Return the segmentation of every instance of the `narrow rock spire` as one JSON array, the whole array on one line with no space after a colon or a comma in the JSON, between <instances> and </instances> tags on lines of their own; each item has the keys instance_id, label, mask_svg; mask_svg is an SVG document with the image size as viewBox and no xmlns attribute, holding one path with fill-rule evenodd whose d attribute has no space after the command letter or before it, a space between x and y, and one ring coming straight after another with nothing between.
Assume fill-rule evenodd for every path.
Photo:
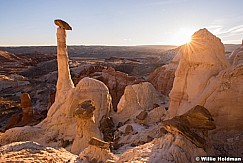
<instances>
[{"instance_id":1,"label":"narrow rock spire","mask_svg":"<svg viewBox=\"0 0 243 163\"><path fill-rule=\"evenodd\" d=\"M60 23L58 24L55 22L59 22L61 20L54 20L55 24L59 26L57 29L57 34L56 32L57 40L57 53L58 71L58 79L56 89L57 87L56 94L57 98L59 98L58 96L60 91L62 91L63 92L62 95L62 96L66 96L63 94L65 91L66 92L72 88L74 88L74 85L72 80L71 79L70 71L68 63L68 55L66 43L66 31L64 30L69 30L71 27L68 25L70 28L67 29L61 26L60 27ZM62 21L64 24L68 24L66 22Z\"/></svg>"}]
</instances>

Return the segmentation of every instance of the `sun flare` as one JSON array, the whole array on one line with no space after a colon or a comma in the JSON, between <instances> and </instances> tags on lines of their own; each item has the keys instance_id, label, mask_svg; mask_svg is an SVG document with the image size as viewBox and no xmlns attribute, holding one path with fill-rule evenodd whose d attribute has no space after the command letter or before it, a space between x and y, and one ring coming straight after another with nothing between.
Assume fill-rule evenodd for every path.
<instances>
[{"instance_id":1,"label":"sun flare","mask_svg":"<svg viewBox=\"0 0 243 163\"><path fill-rule=\"evenodd\" d=\"M181 28L176 32L176 36L173 42L174 42L174 44L178 45L182 45L190 42L191 41L191 37L194 32L195 31L189 28Z\"/></svg>"}]
</instances>

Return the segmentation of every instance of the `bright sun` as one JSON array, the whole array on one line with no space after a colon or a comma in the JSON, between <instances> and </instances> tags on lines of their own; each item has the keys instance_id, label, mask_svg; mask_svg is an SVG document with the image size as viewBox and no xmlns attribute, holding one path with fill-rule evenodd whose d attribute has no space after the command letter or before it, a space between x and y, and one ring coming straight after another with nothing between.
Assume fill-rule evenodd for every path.
<instances>
[{"instance_id":1,"label":"bright sun","mask_svg":"<svg viewBox=\"0 0 243 163\"><path fill-rule=\"evenodd\" d=\"M190 42L191 41L191 37L194 32L192 29L188 28L180 28L176 33L174 38L173 40L174 44L178 45L182 45Z\"/></svg>"}]
</instances>

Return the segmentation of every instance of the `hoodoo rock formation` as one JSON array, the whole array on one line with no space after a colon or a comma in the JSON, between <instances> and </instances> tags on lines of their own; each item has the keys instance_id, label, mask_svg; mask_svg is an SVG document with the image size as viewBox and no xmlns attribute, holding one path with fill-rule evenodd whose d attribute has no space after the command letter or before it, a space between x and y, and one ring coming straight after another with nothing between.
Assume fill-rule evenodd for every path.
<instances>
[{"instance_id":1,"label":"hoodoo rock formation","mask_svg":"<svg viewBox=\"0 0 243 163\"><path fill-rule=\"evenodd\" d=\"M181 115L185 113L190 107L197 105L196 101L205 89L208 84L210 78L218 75L220 71L230 66L225 56L224 46L221 42L221 40L212 34L205 28L195 32L192 36L192 40L190 43L186 44L181 48L179 53L180 59L178 67L175 73L175 77L172 89L170 93L170 108L169 106L170 117L173 117L177 115Z\"/></svg>"},{"instance_id":2,"label":"hoodoo rock formation","mask_svg":"<svg viewBox=\"0 0 243 163\"><path fill-rule=\"evenodd\" d=\"M6 130L13 127L21 127L26 125L30 125L33 120L33 109L31 101L30 96L28 93L24 93L20 96L21 106L22 111L19 115L19 113L14 113L16 114L12 115L7 124L5 128L5 130ZM33 123L32 125L34 125Z\"/></svg>"},{"instance_id":3,"label":"hoodoo rock formation","mask_svg":"<svg viewBox=\"0 0 243 163\"><path fill-rule=\"evenodd\" d=\"M99 138L102 138L103 135L99 129L101 120L109 116L111 101L108 89L103 83L97 80L89 78L84 78L74 87L70 74L68 63L68 58L66 42L66 33L65 28L59 27L57 30L57 41L58 47L57 51L58 69L58 79L56 89L56 96L55 101L48 111L47 118L37 125L32 127L28 126L17 128L13 128L6 131L0 138L0 144L2 145L17 141L24 141L28 140L35 141L41 144L56 147L65 146L68 150L72 150L74 153L78 153L85 147L80 145L78 138L88 138L94 136L100 135ZM78 119L82 113L84 116L89 110L81 112L82 106L85 101L90 101L95 109L91 111L93 115L92 117L87 116L87 121ZM86 122L85 127L92 127L90 128L86 128L82 132L84 121Z\"/></svg>"},{"instance_id":4,"label":"hoodoo rock formation","mask_svg":"<svg viewBox=\"0 0 243 163\"><path fill-rule=\"evenodd\" d=\"M30 97L31 96L27 93L23 93L20 97L22 110L23 114L23 116L19 125L22 126L26 125L31 122L31 121L33 118L33 109Z\"/></svg>"},{"instance_id":5,"label":"hoodoo rock formation","mask_svg":"<svg viewBox=\"0 0 243 163\"><path fill-rule=\"evenodd\" d=\"M217 38L205 29L201 29L192 36L192 42L183 46L180 51L180 58L179 65L176 71L172 90L170 94L170 103L168 119L179 115L183 115L188 109L197 105L201 105L208 109L215 121L216 126L216 130L210 131L209 138L213 147L208 153L210 155L217 155L229 153L238 153L242 149L241 145L236 141L242 134L243 124L242 120L243 116L242 108L243 104L243 93L242 95L243 88L242 84L243 80L243 66L240 58L242 47L238 48L231 54L230 58L231 66L228 62L224 54L224 47L218 38ZM234 148L230 150L228 146L234 144ZM228 141L230 138L231 142Z\"/></svg>"}]
</instances>

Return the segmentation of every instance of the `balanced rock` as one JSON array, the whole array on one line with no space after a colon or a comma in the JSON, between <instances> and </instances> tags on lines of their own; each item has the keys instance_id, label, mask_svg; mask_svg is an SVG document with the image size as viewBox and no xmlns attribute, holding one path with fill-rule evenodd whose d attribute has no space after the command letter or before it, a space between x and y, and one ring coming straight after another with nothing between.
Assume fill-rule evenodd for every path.
<instances>
[{"instance_id":1,"label":"balanced rock","mask_svg":"<svg viewBox=\"0 0 243 163\"><path fill-rule=\"evenodd\" d=\"M0 137L0 144L2 145L17 141L25 141L27 140L34 141L46 146L61 147L65 141L72 142L65 148L78 154L84 148L88 145L88 142L92 136L98 137L103 140L102 134L99 127L101 122L110 115L111 103L111 98L107 86L103 83L95 79L87 78L83 78L75 87L71 79L70 71L68 61L68 55L66 41L66 33L65 28L57 28L57 51L58 73L58 78L56 88L56 92L55 101L50 108L46 118L38 124L34 126L28 126L9 129ZM82 138L87 141L79 142L80 138ZM79 115L87 117L86 119L78 118L81 116ZM85 111L81 109L87 109Z\"/></svg>"},{"instance_id":2,"label":"balanced rock","mask_svg":"<svg viewBox=\"0 0 243 163\"><path fill-rule=\"evenodd\" d=\"M99 139L95 137L92 137L88 143L91 145L93 145L103 149L110 149L110 144Z\"/></svg>"},{"instance_id":3,"label":"balanced rock","mask_svg":"<svg viewBox=\"0 0 243 163\"><path fill-rule=\"evenodd\" d=\"M72 27L66 22L60 19L56 19L55 21L54 19L54 23L61 28L67 30L72 30Z\"/></svg>"},{"instance_id":4,"label":"balanced rock","mask_svg":"<svg viewBox=\"0 0 243 163\"><path fill-rule=\"evenodd\" d=\"M214 123L211 115L206 108L198 105L193 108L184 114L180 116L177 116L169 120L164 121L162 122L163 126L167 131L172 133L176 132L181 134L187 138L198 147L202 148L205 147L206 140L202 137L199 135L208 130L210 130L217 128L216 127ZM198 132L194 131L198 129Z\"/></svg>"}]
</instances>

